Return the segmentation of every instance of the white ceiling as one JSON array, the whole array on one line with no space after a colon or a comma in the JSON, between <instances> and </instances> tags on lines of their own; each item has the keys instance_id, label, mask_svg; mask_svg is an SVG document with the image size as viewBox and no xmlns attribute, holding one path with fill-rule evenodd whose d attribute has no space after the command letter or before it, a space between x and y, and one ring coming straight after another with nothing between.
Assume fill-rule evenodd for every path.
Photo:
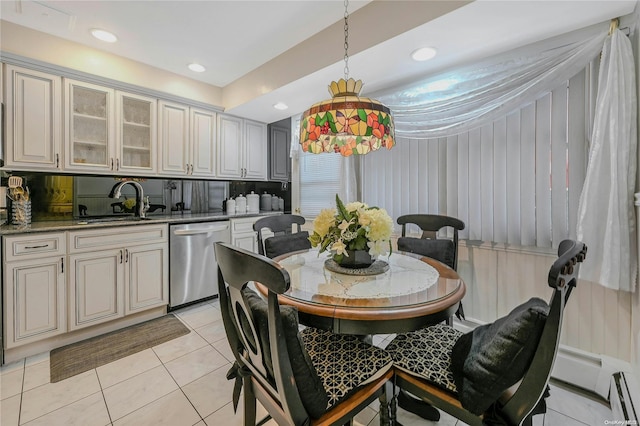
<instances>
[{"instance_id":1,"label":"white ceiling","mask_svg":"<svg viewBox=\"0 0 640 426\"><path fill-rule=\"evenodd\" d=\"M118 1L95 0L75 1L50 1L0 0L0 19L122 56L231 91L232 82L241 83L250 72L259 73L266 63L275 64L292 48L303 48L313 35L333 29L342 35L343 1L324 0L272 1L176 1L172 0ZM407 28L409 19L395 17L385 22L372 22L352 28L349 37L358 52L349 51L350 76L365 81L363 95L369 93L523 45L632 13L638 0L578 0L556 1L532 0L477 0L413 28ZM343 77L343 44L311 50L304 62L305 75L284 82L280 81L264 94L252 97L237 105L224 105L228 112L266 122L272 122L299 113L311 104L329 96L326 89L330 81ZM393 27L398 35L372 46L361 40L371 35L354 34L355 28L375 32ZM350 1L350 23L357 17L392 0ZM421 63L411 61L408 55L414 48L433 45L439 51L435 59ZM114 32L120 40L114 44L107 44L94 39L89 33L90 28L101 28ZM200 62L208 70L198 75L185 68L189 62ZM410 12L419 4L396 1L394 5ZM275 110L272 105L280 100L291 107L284 112ZM432 1L429 6L439 7L440 1ZM329 64L324 56L335 58ZM283 61L283 68L292 66Z\"/></svg>"}]
</instances>

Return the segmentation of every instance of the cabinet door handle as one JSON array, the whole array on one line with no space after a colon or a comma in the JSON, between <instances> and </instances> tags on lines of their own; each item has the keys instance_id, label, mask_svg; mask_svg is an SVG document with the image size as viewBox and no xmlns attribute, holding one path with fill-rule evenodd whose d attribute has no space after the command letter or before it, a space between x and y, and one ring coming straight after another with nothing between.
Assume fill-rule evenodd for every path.
<instances>
[{"instance_id":1,"label":"cabinet door handle","mask_svg":"<svg viewBox=\"0 0 640 426\"><path fill-rule=\"evenodd\" d=\"M59 168L59 154L56 154L56 168Z\"/></svg>"},{"instance_id":2,"label":"cabinet door handle","mask_svg":"<svg viewBox=\"0 0 640 426\"><path fill-rule=\"evenodd\" d=\"M64 257L61 257L61 273L64 273Z\"/></svg>"},{"instance_id":3,"label":"cabinet door handle","mask_svg":"<svg viewBox=\"0 0 640 426\"><path fill-rule=\"evenodd\" d=\"M129 254L128 249L125 249L125 262L128 263L129 259Z\"/></svg>"},{"instance_id":4,"label":"cabinet door handle","mask_svg":"<svg viewBox=\"0 0 640 426\"><path fill-rule=\"evenodd\" d=\"M119 158L117 158L116 161L116 170L119 170Z\"/></svg>"},{"instance_id":5,"label":"cabinet door handle","mask_svg":"<svg viewBox=\"0 0 640 426\"><path fill-rule=\"evenodd\" d=\"M113 170L114 168L114 161L112 157L111 160L111 164L110 169Z\"/></svg>"},{"instance_id":6,"label":"cabinet door handle","mask_svg":"<svg viewBox=\"0 0 640 426\"><path fill-rule=\"evenodd\" d=\"M123 262L123 251L122 249L119 251L120 255L120 264L124 263Z\"/></svg>"},{"instance_id":7,"label":"cabinet door handle","mask_svg":"<svg viewBox=\"0 0 640 426\"><path fill-rule=\"evenodd\" d=\"M29 246L25 246L25 249L33 249L44 248L49 246L49 244L42 244L44 245Z\"/></svg>"},{"instance_id":8,"label":"cabinet door handle","mask_svg":"<svg viewBox=\"0 0 640 426\"><path fill-rule=\"evenodd\" d=\"M193 175L193 164L191 164L190 167L190 175Z\"/></svg>"}]
</instances>

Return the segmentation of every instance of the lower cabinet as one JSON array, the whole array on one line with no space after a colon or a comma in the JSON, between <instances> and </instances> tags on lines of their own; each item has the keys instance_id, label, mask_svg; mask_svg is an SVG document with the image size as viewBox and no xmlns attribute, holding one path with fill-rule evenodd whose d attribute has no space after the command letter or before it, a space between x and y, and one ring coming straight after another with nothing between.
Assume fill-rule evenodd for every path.
<instances>
[{"instance_id":1,"label":"lower cabinet","mask_svg":"<svg viewBox=\"0 0 640 426\"><path fill-rule=\"evenodd\" d=\"M168 304L168 225L164 224L134 226L120 227L49 233L37 233L3 237L3 315L4 331L3 342L5 349L11 349L72 331L107 322Z\"/></svg>"},{"instance_id":2,"label":"lower cabinet","mask_svg":"<svg viewBox=\"0 0 640 426\"><path fill-rule=\"evenodd\" d=\"M69 293L69 329L73 330L108 321L124 316L124 249L116 249L84 253L70 256Z\"/></svg>"},{"instance_id":3,"label":"lower cabinet","mask_svg":"<svg viewBox=\"0 0 640 426\"><path fill-rule=\"evenodd\" d=\"M257 239L257 234L253 229L253 224L261 217L250 217L246 218L231 219L231 244L253 252L258 252Z\"/></svg>"},{"instance_id":4,"label":"lower cabinet","mask_svg":"<svg viewBox=\"0 0 640 426\"><path fill-rule=\"evenodd\" d=\"M149 308L168 304L168 251L166 242L135 247L125 249L125 264L126 268L125 279L125 286L127 290L125 296L125 315L145 310Z\"/></svg>"},{"instance_id":5,"label":"lower cabinet","mask_svg":"<svg viewBox=\"0 0 640 426\"><path fill-rule=\"evenodd\" d=\"M5 301L6 347L9 348L58 335L67 331L66 325L65 280L61 258L45 258L31 261L8 263L5 272Z\"/></svg>"},{"instance_id":6,"label":"lower cabinet","mask_svg":"<svg viewBox=\"0 0 640 426\"><path fill-rule=\"evenodd\" d=\"M69 257L71 268L69 279L69 293L70 331L108 321L168 303L168 254L167 225L149 225L128 228L126 233L114 233L112 229L69 232L70 252L79 251Z\"/></svg>"},{"instance_id":7,"label":"lower cabinet","mask_svg":"<svg viewBox=\"0 0 640 426\"><path fill-rule=\"evenodd\" d=\"M66 297L65 233L48 233L47 234L4 237L3 245L4 273L3 279L4 297L4 340L5 348L12 348L67 332Z\"/></svg>"}]
</instances>

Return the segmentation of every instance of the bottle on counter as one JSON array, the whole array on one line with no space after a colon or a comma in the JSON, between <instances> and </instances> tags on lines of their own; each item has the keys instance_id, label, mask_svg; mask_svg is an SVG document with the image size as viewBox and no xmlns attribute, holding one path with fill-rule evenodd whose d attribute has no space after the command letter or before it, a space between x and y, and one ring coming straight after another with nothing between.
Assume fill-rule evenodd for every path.
<instances>
[{"instance_id":1,"label":"bottle on counter","mask_svg":"<svg viewBox=\"0 0 640 426\"><path fill-rule=\"evenodd\" d=\"M278 199L278 210L283 211L284 211L284 199L280 197Z\"/></svg>"},{"instance_id":2,"label":"bottle on counter","mask_svg":"<svg viewBox=\"0 0 640 426\"><path fill-rule=\"evenodd\" d=\"M260 209L264 211L270 211L272 207L272 196L266 192L265 193L261 195Z\"/></svg>"},{"instance_id":3,"label":"bottle on counter","mask_svg":"<svg viewBox=\"0 0 640 426\"><path fill-rule=\"evenodd\" d=\"M272 200L271 210L276 211L278 210L278 197L273 195Z\"/></svg>"},{"instance_id":4,"label":"bottle on counter","mask_svg":"<svg viewBox=\"0 0 640 426\"><path fill-rule=\"evenodd\" d=\"M237 197L236 198L236 213L241 214L245 214L247 211L247 201L246 197L243 196L245 195L241 195Z\"/></svg>"},{"instance_id":5,"label":"bottle on counter","mask_svg":"<svg viewBox=\"0 0 640 426\"><path fill-rule=\"evenodd\" d=\"M227 214L235 214L236 212L236 201L232 198L231 198L226 201L226 210Z\"/></svg>"},{"instance_id":6,"label":"bottle on counter","mask_svg":"<svg viewBox=\"0 0 640 426\"><path fill-rule=\"evenodd\" d=\"M250 191L252 192L246 196L247 208L247 212L250 213L258 213L260 209L260 197L259 195L254 193L254 191Z\"/></svg>"}]
</instances>

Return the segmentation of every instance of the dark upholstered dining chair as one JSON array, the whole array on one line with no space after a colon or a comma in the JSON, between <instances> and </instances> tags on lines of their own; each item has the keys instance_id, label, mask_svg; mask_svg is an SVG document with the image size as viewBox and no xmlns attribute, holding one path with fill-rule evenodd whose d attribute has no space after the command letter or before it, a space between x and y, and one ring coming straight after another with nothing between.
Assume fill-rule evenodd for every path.
<instances>
[{"instance_id":1,"label":"dark upholstered dining chair","mask_svg":"<svg viewBox=\"0 0 640 426\"><path fill-rule=\"evenodd\" d=\"M398 217L397 223L403 226L401 236L397 242L398 250L423 255L437 260L457 271L458 249L458 231L463 230L465 226L464 222L456 218L447 216L426 214L411 214ZM414 224L420 227L422 233L420 238L406 236L407 225ZM444 228L451 228L453 231L452 239L446 238L438 238L438 232ZM464 312L462 303L461 301L456 312L457 319L464 319ZM452 318L449 318L449 325L452 325Z\"/></svg>"},{"instance_id":2,"label":"dark upholstered dining chair","mask_svg":"<svg viewBox=\"0 0 640 426\"><path fill-rule=\"evenodd\" d=\"M301 231L301 227L305 222L304 217L296 215L286 214L281 215L267 216L256 221L253 226L258 235L258 253L270 258L274 258L282 254L301 250L310 249L311 245L308 239L309 235L307 231ZM264 238L263 231L265 228L274 234L272 237ZM295 226L296 232L291 232Z\"/></svg>"},{"instance_id":3,"label":"dark upholstered dining chair","mask_svg":"<svg viewBox=\"0 0 640 426\"><path fill-rule=\"evenodd\" d=\"M515 308L506 316L464 334L447 325L441 324L413 332L398 335L385 349L394 358L395 384L401 388L470 425L531 425L533 415L546 411L545 398L548 394L548 382L557 353L565 305L576 284L579 265L585 258L587 249L583 243L565 239L559 246L557 259L551 267L548 276L548 284L553 290L549 304L538 298L533 298Z\"/></svg>"},{"instance_id":4,"label":"dark upholstered dining chair","mask_svg":"<svg viewBox=\"0 0 640 426\"><path fill-rule=\"evenodd\" d=\"M427 214L410 214L398 217L397 223L402 225L402 232L401 236L398 240L398 250L415 253L430 257L440 261L455 270L457 270L458 231L463 230L465 226L464 222L456 218L447 216ZM414 224L420 227L422 234L420 238L406 237L406 229L408 224ZM443 228L449 227L453 229L453 239L438 239L438 232Z\"/></svg>"},{"instance_id":5,"label":"dark upholstered dining chair","mask_svg":"<svg viewBox=\"0 0 640 426\"><path fill-rule=\"evenodd\" d=\"M216 243L215 250L218 266L218 282L222 315L225 331L236 361L227 377L237 379L234 394L234 407L236 407L242 386L244 394L244 425L256 425L256 402L258 400L278 425L341 425L351 421L356 414L379 397L381 404L381 419L393 425L387 395L391 396L393 371L391 359L385 351L364 342L356 336L340 335L309 327L299 331L297 311L293 306L279 306L278 295L288 290L290 283L289 275L286 270L268 258L225 243ZM255 280L269 289L266 301L247 285Z\"/></svg>"}]
</instances>

